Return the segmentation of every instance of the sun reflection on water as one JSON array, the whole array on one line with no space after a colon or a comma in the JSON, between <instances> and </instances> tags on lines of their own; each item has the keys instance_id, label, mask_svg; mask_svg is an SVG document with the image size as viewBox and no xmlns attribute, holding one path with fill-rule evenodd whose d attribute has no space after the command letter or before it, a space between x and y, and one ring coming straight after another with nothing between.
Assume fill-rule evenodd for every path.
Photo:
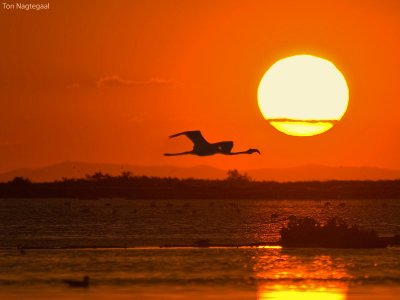
<instances>
[{"instance_id":1,"label":"sun reflection on water","mask_svg":"<svg viewBox=\"0 0 400 300\"><path fill-rule=\"evenodd\" d=\"M267 287L264 291L261 287L257 294L258 294L257 299L262 300L268 299L285 300L342 300L346 299L346 289L343 287L332 288L326 289L322 287L312 289L308 288L303 290L297 288L299 287L287 286L279 286Z\"/></svg>"},{"instance_id":2,"label":"sun reflection on water","mask_svg":"<svg viewBox=\"0 0 400 300\"><path fill-rule=\"evenodd\" d=\"M258 283L257 288L257 299L296 300L300 300L304 299L311 300L315 299L328 300L343 300L347 298L348 284L345 282L352 277L347 272L340 258L333 258L329 255L313 255L307 252L294 255L282 249L275 249L264 255L260 255L254 269Z\"/></svg>"}]
</instances>

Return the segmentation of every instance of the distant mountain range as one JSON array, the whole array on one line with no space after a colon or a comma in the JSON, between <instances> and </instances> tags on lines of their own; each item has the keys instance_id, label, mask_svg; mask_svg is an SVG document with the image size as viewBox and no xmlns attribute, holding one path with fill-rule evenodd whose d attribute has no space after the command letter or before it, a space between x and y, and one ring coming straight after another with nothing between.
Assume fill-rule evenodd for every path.
<instances>
[{"instance_id":1,"label":"distant mountain range","mask_svg":"<svg viewBox=\"0 0 400 300\"><path fill-rule=\"evenodd\" d=\"M112 175L117 175L124 171L129 171L136 175L142 175L162 177L194 178L207 179L222 179L227 177L227 170L220 169L208 166L181 167L171 166L141 166L117 164L102 164L67 161L40 168L22 169L11 171L0 174L0 182L5 182L10 180L17 176L25 177L35 182L42 182L58 180L65 178L83 178L85 175L100 171ZM238 170L242 173L247 173L253 180L278 181L282 182L291 181L306 181L317 180L321 181L332 180L381 180L400 179L400 170L396 170L371 167L333 167L314 165L285 168L264 168L260 169Z\"/></svg>"}]
</instances>

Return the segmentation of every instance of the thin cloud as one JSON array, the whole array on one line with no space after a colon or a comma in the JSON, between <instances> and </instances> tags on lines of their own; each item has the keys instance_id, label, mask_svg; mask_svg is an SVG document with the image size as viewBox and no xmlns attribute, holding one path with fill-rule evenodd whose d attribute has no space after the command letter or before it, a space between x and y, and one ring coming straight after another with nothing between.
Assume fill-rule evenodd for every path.
<instances>
[{"instance_id":1,"label":"thin cloud","mask_svg":"<svg viewBox=\"0 0 400 300\"><path fill-rule=\"evenodd\" d=\"M0 146L8 146L17 145L23 143L20 141L0 141Z\"/></svg>"},{"instance_id":2,"label":"thin cloud","mask_svg":"<svg viewBox=\"0 0 400 300\"><path fill-rule=\"evenodd\" d=\"M125 119L130 123L141 123L143 122L143 118L141 116L135 115L128 113L123 113L121 116Z\"/></svg>"},{"instance_id":3,"label":"thin cloud","mask_svg":"<svg viewBox=\"0 0 400 300\"><path fill-rule=\"evenodd\" d=\"M81 84L77 83L73 83L68 85L65 87L68 89L79 89L81 86Z\"/></svg>"},{"instance_id":4,"label":"thin cloud","mask_svg":"<svg viewBox=\"0 0 400 300\"><path fill-rule=\"evenodd\" d=\"M108 76L100 78L97 82L97 87L101 88L106 87L125 87L148 86L162 86L171 85L175 83L175 80L171 79L151 78L147 80L142 81L138 81L119 78L121 77L114 75L112 76Z\"/></svg>"}]
</instances>

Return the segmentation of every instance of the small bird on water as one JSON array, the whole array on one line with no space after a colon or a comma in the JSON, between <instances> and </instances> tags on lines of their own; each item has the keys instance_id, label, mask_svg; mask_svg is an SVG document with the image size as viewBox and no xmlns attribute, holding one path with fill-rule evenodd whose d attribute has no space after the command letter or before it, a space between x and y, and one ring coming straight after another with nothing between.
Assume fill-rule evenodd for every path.
<instances>
[{"instance_id":1,"label":"small bird on water","mask_svg":"<svg viewBox=\"0 0 400 300\"><path fill-rule=\"evenodd\" d=\"M178 153L164 153L165 156L190 155L204 156L208 156L216 154L232 155L245 154L251 154L256 153L261 154L258 149L251 148L245 151L232 152L233 145L234 145L233 141L225 141L214 143L209 143L202 135L200 131L186 131L169 136L172 138L182 135L184 135L191 140L193 144L193 148L191 151L187 151Z\"/></svg>"},{"instance_id":2,"label":"small bird on water","mask_svg":"<svg viewBox=\"0 0 400 300\"><path fill-rule=\"evenodd\" d=\"M85 276L84 275L83 280L65 280L63 281L71 287L85 288L89 287L89 276Z\"/></svg>"}]
</instances>

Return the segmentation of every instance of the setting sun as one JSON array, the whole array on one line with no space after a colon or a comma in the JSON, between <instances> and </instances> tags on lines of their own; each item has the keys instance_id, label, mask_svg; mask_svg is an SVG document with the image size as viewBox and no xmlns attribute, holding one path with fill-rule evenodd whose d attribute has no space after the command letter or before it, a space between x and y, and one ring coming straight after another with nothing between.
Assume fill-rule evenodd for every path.
<instances>
[{"instance_id":1,"label":"setting sun","mask_svg":"<svg viewBox=\"0 0 400 300\"><path fill-rule=\"evenodd\" d=\"M317 57L309 55L297 55L282 59L273 64L265 74L260 82L258 90L258 104L261 111L266 120L268 120L273 127L286 134L296 136L310 136L319 134L331 129L336 122L341 119L347 108L349 96L347 84L345 79L341 72L330 61Z\"/></svg>"}]
</instances>

